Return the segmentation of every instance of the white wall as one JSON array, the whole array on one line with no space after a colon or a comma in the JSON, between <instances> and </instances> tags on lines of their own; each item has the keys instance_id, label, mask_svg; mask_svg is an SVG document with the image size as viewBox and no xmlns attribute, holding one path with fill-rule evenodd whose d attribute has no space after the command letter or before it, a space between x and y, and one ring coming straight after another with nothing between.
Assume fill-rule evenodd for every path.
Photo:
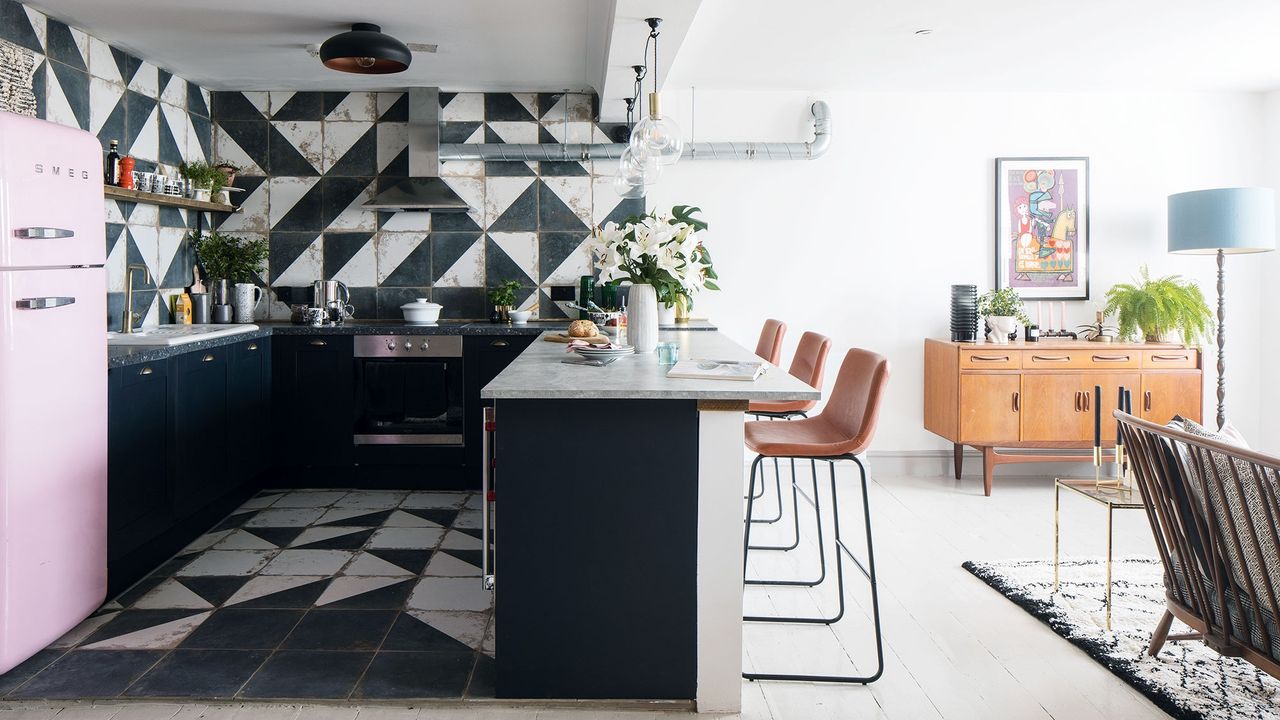
<instances>
[{"instance_id":1,"label":"white wall","mask_svg":"<svg viewBox=\"0 0 1280 720\"><path fill-rule=\"evenodd\" d=\"M1261 446L1275 451L1280 450L1280 379L1275 372L1279 367L1275 359L1280 357L1280 313L1276 312L1275 294L1260 293L1258 298L1261 314L1259 327L1261 364L1264 369L1261 375L1259 390ZM1280 189L1280 91L1272 91L1264 97L1264 168L1263 184ZM1258 258L1265 288L1280 279L1280 252L1271 252Z\"/></svg>"},{"instance_id":2,"label":"white wall","mask_svg":"<svg viewBox=\"0 0 1280 720\"><path fill-rule=\"evenodd\" d=\"M712 229L708 241L725 291L701 295L693 314L710 317L741 343L752 346L764 317L782 317L790 327L786 358L803 330L812 328L834 338L831 374L848 346L869 348L887 355L893 365L888 404L874 448L881 452L935 452L950 446L922 428L922 340L948 336L949 284L971 282L985 288L993 282L993 159L998 156L1082 155L1091 157L1092 301L1067 304L1069 324L1087 322L1109 286L1133 276L1143 262L1155 273L1180 273L1197 280L1213 303L1215 268L1211 258L1166 253L1166 198L1170 193L1209 187L1280 182L1263 176L1264 97L1250 94L1158 94L832 93L726 91L667 87L663 105L699 140L793 140L809 138L808 104L819 97L830 102L834 119L831 151L820 160L788 162L685 162L668 169L648 197L651 209L686 203L701 206ZM1257 334L1262 262L1248 256L1228 259L1230 323L1229 414L1249 437L1258 437L1261 344ZM1206 415L1212 417L1214 372L1206 371Z\"/></svg>"}]
</instances>

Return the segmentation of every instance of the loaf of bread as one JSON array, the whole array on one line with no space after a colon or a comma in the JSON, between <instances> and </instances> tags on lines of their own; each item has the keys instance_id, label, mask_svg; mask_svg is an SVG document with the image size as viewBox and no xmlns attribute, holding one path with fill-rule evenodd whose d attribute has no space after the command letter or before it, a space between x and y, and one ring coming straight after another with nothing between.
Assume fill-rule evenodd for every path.
<instances>
[{"instance_id":1,"label":"loaf of bread","mask_svg":"<svg viewBox=\"0 0 1280 720\"><path fill-rule=\"evenodd\" d=\"M592 321L586 320L575 320L570 323L567 334L571 337L580 337L585 338L597 336L599 333L597 327Z\"/></svg>"}]
</instances>

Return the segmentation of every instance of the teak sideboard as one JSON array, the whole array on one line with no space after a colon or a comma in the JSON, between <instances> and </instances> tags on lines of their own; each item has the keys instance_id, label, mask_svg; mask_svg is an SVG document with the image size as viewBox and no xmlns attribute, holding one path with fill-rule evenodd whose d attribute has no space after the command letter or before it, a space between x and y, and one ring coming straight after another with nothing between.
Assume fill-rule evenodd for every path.
<instances>
[{"instance_id":1,"label":"teak sideboard","mask_svg":"<svg viewBox=\"0 0 1280 720\"><path fill-rule=\"evenodd\" d=\"M1172 344L1136 343L1102 343L1068 340L1047 340L1006 344L952 342L927 338L925 342L924 428L954 443L954 477L961 478L964 445L982 451L985 495L990 496L995 465L1020 462L1078 462L1090 458L1080 454L1000 454L996 448L1047 449L1087 449L1093 446L1094 387L1102 387L1102 439L1105 447L1114 447L1116 424L1111 412L1117 405L1119 386L1132 391L1134 413L1145 419L1164 424L1177 415L1200 421L1204 396L1200 349Z\"/></svg>"}]
</instances>

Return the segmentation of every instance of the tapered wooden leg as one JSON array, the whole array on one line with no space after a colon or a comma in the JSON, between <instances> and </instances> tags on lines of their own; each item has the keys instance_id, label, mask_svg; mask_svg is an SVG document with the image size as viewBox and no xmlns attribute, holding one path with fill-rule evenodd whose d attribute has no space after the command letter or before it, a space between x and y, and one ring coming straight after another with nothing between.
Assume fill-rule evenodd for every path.
<instances>
[{"instance_id":1,"label":"tapered wooden leg","mask_svg":"<svg viewBox=\"0 0 1280 720\"><path fill-rule=\"evenodd\" d=\"M955 479L960 481L963 467L963 454L964 446L960 444L953 444L954 471Z\"/></svg>"},{"instance_id":2,"label":"tapered wooden leg","mask_svg":"<svg viewBox=\"0 0 1280 720\"><path fill-rule=\"evenodd\" d=\"M1170 611L1166 610L1155 628L1148 650L1148 654L1155 658L1165 643L1169 633L1174 616Z\"/></svg>"},{"instance_id":3,"label":"tapered wooden leg","mask_svg":"<svg viewBox=\"0 0 1280 720\"><path fill-rule=\"evenodd\" d=\"M990 447L983 447L983 454L984 494L989 497L992 493L992 487L993 475L995 464L995 455L994 448Z\"/></svg>"}]
</instances>

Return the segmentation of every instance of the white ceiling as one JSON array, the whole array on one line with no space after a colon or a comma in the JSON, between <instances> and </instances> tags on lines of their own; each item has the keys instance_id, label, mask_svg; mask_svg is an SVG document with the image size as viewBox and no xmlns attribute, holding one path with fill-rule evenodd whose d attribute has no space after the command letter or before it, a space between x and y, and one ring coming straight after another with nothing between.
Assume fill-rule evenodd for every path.
<instances>
[{"instance_id":1,"label":"white ceiling","mask_svg":"<svg viewBox=\"0 0 1280 720\"><path fill-rule=\"evenodd\" d=\"M1041 90L1046 91L1180 89L1266 90L1280 87L1280 58L1274 36L1280 28L1280 0L898 0L703 0L670 74L671 83L704 87L763 88L821 90ZM933 34L919 38L914 31L932 27Z\"/></svg>"},{"instance_id":2,"label":"white ceiling","mask_svg":"<svg viewBox=\"0 0 1280 720\"><path fill-rule=\"evenodd\" d=\"M592 86L601 60L589 61L587 48L588 6L603 0L364 0L358 2L326 0L28 0L31 5L190 80L214 89L251 89L338 90L388 88L435 84L447 90L511 90L538 91L581 90ZM437 54L416 54L409 70L395 75L361 76L328 70L304 49L348 28L352 22L374 22L401 41L438 44Z\"/></svg>"}]
</instances>

